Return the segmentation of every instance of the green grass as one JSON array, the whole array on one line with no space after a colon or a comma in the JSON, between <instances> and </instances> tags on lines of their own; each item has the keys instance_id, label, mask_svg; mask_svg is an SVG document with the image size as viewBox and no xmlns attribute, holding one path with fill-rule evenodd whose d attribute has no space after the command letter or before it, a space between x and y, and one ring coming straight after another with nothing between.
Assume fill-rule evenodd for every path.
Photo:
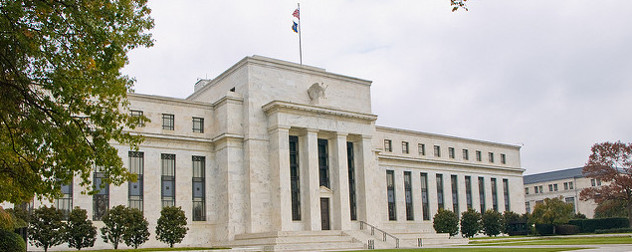
<instances>
[{"instance_id":1,"label":"green grass","mask_svg":"<svg viewBox=\"0 0 632 252\"><path fill-rule=\"evenodd\" d=\"M369 250L363 250L361 251L374 252L441 252L445 251L450 252L454 251L455 252L503 252L508 250L505 248L485 248L481 247L477 248L473 247L453 247L449 248L438 248L416 249L391 249ZM570 251L575 250L586 249L578 247L576 248L511 248L511 251L520 251L528 252L526 251L545 252Z\"/></svg>"},{"instance_id":2,"label":"green grass","mask_svg":"<svg viewBox=\"0 0 632 252\"><path fill-rule=\"evenodd\" d=\"M85 248L81 251L94 252L129 252L150 251L175 251L196 250L216 250L227 249L225 248L218 248L196 247L175 247L173 248L152 248L130 249L118 249L116 250L112 249L94 250L90 250L90 248ZM70 250L68 251L64 251L67 252L77 252L77 250Z\"/></svg>"},{"instance_id":3,"label":"green grass","mask_svg":"<svg viewBox=\"0 0 632 252\"><path fill-rule=\"evenodd\" d=\"M518 238L535 237L533 236L529 236L523 235L521 236L506 236L488 237L489 236L482 237L470 238L470 241L493 239L505 239Z\"/></svg>"},{"instance_id":4,"label":"green grass","mask_svg":"<svg viewBox=\"0 0 632 252\"><path fill-rule=\"evenodd\" d=\"M522 239L512 240L490 241L471 241L470 244L477 245L511 246L526 245L588 245L611 244L632 244L632 238L628 237L575 237L561 238L557 237L553 238L548 238L544 237L537 239Z\"/></svg>"}]
</instances>

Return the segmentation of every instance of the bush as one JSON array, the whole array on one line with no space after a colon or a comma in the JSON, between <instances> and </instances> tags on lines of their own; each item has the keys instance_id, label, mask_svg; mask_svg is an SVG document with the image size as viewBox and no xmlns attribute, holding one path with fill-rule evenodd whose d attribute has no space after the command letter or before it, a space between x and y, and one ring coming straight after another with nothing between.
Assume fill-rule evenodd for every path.
<instances>
[{"instance_id":1,"label":"bush","mask_svg":"<svg viewBox=\"0 0 632 252\"><path fill-rule=\"evenodd\" d=\"M632 228L615 228L611 229L599 229L595 230L595 233L598 234L615 233L632 233Z\"/></svg>"},{"instance_id":2,"label":"bush","mask_svg":"<svg viewBox=\"0 0 632 252\"><path fill-rule=\"evenodd\" d=\"M442 208L439 208L438 212L434 215L433 220L433 227L437 233L447 233L451 236L457 235L458 231L458 226L459 222L458 217L455 213L449 210L446 210Z\"/></svg>"},{"instance_id":3,"label":"bush","mask_svg":"<svg viewBox=\"0 0 632 252\"><path fill-rule=\"evenodd\" d=\"M502 230L504 226L503 223L503 219L502 214L501 214L496 211L489 209L482 214L482 228L484 233L489 236L495 236L501 233Z\"/></svg>"},{"instance_id":4,"label":"bush","mask_svg":"<svg viewBox=\"0 0 632 252\"><path fill-rule=\"evenodd\" d=\"M581 231L580 230L579 226L566 224L564 224L556 226L556 234L561 235L570 235L577 234Z\"/></svg>"},{"instance_id":5,"label":"bush","mask_svg":"<svg viewBox=\"0 0 632 252\"><path fill-rule=\"evenodd\" d=\"M38 247L43 247L45 252L51 247L58 245L64 242L65 227L65 223L62 222L63 216L63 212L53 207L42 206L34 211L30 222L28 234L31 244L32 244Z\"/></svg>"},{"instance_id":6,"label":"bush","mask_svg":"<svg viewBox=\"0 0 632 252\"><path fill-rule=\"evenodd\" d=\"M102 218L102 220L105 226L101 228L101 236L105 243L111 243L116 251L117 247L118 249L118 244L122 242L122 238L125 228L124 226L126 222L125 218L126 212L126 206L119 205L112 208L107 211Z\"/></svg>"},{"instance_id":7,"label":"bush","mask_svg":"<svg viewBox=\"0 0 632 252\"><path fill-rule=\"evenodd\" d=\"M115 249L117 249L119 243L123 242L128 246L132 246L135 250L143 243L147 241L149 236L148 223L140 210L119 205L107 211L101 220L104 222L105 226L101 228L102 237L106 243L112 243Z\"/></svg>"},{"instance_id":8,"label":"bush","mask_svg":"<svg viewBox=\"0 0 632 252\"><path fill-rule=\"evenodd\" d=\"M461 218L460 222L461 228L461 233L463 237L470 238L477 234L481 229L481 214L479 213L475 210L470 208L465 212L463 212Z\"/></svg>"},{"instance_id":9,"label":"bush","mask_svg":"<svg viewBox=\"0 0 632 252\"><path fill-rule=\"evenodd\" d=\"M540 235L553 235L554 233L554 225L552 224L535 224L535 228L537 233Z\"/></svg>"},{"instance_id":10,"label":"bush","mask_svg":"<svg viewBox=\"0 0 632 252\"><path fill-rule=\"evenodd\" d=\"M586 219L580 219L570 220L568 224L576 225L580 227L580 232L585 233L592 233L596 231L594 230L601 229L626 228L630 227L629 224L629 220L626 218L615 217L615 218Z\"/></svg>"},{"instance_id":11,"label":"bush","mask_svg":"<svg viewBox=\"0 0 632 252\"><path fill-rule=\"evenodd\" d=\"M148 223L146 219L143 217L143 213L138 209L134 208L127 208L127 212L125 220L126 222L125 229L122 236L123 240L127 246L131 246L135 249L149 239Z\"/></svg>"},{"instance_id":12,"label":"bush","mask_svg":"<svg viewBox=\"0 0 632 252\"><path fill-rule=\"evenodd\" d=\"M26 244L24 240L17 234L8 230L0 229L0 251L9 252L22 252L26 251Z\"/></svg>"},{"instance_id":13,"label":"bush","mask_svg":"<svg viewBox=\"0 0 632 252\"><path fill-rule=\"evenodd\" d=\"M186 227L187 219L184 213L180 207L164 207L161 211L161 216L157 222L156 232L156 236L158 240L168 244L172 248L174 243L180 243L186 235L188 228Z\"/></svg>"},{"instance_id":14,"label":"bush","mask_svg":"<svg viewBox=\"0 0 632 252\"><path fill-rule=\"evenodd\" d=\"M89 247L93 247L96 239L96 227L94 227L91 221L87 219L87 214L86 210L75 207L69 214L68 218L67 227L66 238L68 242L69 247L77 248L79 251L83 248Z\"/></svg>"}]
</instances>

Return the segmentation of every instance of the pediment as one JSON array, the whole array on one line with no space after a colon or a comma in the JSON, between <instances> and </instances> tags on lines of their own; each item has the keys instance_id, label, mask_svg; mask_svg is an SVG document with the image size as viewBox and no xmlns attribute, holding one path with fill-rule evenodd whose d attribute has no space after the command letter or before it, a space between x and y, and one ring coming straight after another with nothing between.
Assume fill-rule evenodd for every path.
<instances>
[{"instance_id":1,"label":"pediment","mask_svg":"<svg viewBox=\"0 0 632 252\"><path fill-rule=\"evenodd\" d=\"M323 196L329 196L333 195L333 190L325 186L320 186L319 190L322 197Z\"/></svg>"}]
</instances>

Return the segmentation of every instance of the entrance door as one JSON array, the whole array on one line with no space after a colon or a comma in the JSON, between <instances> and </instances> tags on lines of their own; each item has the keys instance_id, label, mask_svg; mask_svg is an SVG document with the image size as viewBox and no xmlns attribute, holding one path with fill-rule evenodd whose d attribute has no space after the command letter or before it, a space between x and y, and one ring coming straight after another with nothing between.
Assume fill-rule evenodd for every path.
<instances>
[{"instance_id":1,"label":"entrance door","mask_svg":"<svg viewBox=\"0 0 632 252\"><path fill-rule=\"evenodd\" d=\"M330 230L330 223L329 198L321 198L320 200L321 214L321 224L322 230Z\"/></svg>"}]
</instances>

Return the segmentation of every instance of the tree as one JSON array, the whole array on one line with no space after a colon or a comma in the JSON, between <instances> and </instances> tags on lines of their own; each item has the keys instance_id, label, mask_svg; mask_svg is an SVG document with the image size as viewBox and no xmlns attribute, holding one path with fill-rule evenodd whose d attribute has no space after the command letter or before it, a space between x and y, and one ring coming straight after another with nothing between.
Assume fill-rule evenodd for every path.
<instances>
[{"instance_id":1,"label":"tree","mask_svg":"<svg viewBox=\"0 0 632 252\"><path fill-rule=\"evenodd\" d=\"M566 224L572 218L573 214L573 205L570 203L566 203L562 200L562 196L558 198L545 198L542 204L536 204L536 205L532 214L531 218L535 224L553 224L553 233L555 233L555 225Z\"/></svg>"},{"instance_id":2,"label":"tree","mask_svg":"<svg viewBox=\"0 0 632 252\"><path fill-rule=\"evenodd\" d=\"M626 202L619 200L605 200L598 204L594 211L594 218L599 218L620 217L627 217L626 208Z\"/></svg>"},{"instance_id":3,"label":"tree","mask_svg":"<svg viewBox=\"0 0 632 252\"><path fill-rule=\"evenodd\" d=\"M619 141L612 143L608 142L600 143L593 145L591 149L591 154L582 171L584 176L593 179L600 179L604 184L598 187L591 187L583 189L580 194L580 200L594 200L598 205L609 200L616 200L624 203L628 219L632 222L632 143L624 143Z\"/></svg>"},{"instance_id":4,"label":"tree","mask_svg":"<svg viewBox=\"0 0 632 252\"><path fill-rule=\"evenodd\" d=\"M73 1L17 1L3 1L0 5L0 69L0 202L7 201L17 204L31 200L34 196L52 199L60 194L61 185L70 183L72 177L76 175L81 178L81 185L85 187L90 184L90 172L95 165L102 168L107 177L103 182L118 185L135 177L123 167L121 159L112 145L114 141L136 147L142 141L142 137L133 136L124 129L134 128L148 119L144 117L133 117L127 113L128 106L127 93L132 91L133 79L121 74L121 70L128 61L127 54L131 49L142 46L152 46L151 34L144 33L153 27L153 21L149 16L150 10L146 5L147 0L77 2Z\"/></svg>"},{"instance_id":5,"label":"tree","mask_svg":"<svg viewBox=\"0 0 632 252\"><path fill-rule=\"evenodd\" d=\"M68 242L69 247L77 248L79 250L86 247L93 247L96 239L96 227L94 227L91 221L87 219L87 214L86 210L76 207L69 213L68 220L66 230L66 239Z\"/></svg>"},{"instance_id":6,"label":"tree","mask_svg":"<svg viewBox=\"0 0 632 252\"><path fill-rule=\"evenodd\" d=\"M143 217L143 213L139 209L133 208L127 208L126 212L126 216L125 220L126 222L122 238L126 245L134 247L135 250L142 244L148 240L150 234L148 230L148 224L147 220Z\"/></svg>"},{"instance_id":7,"label":"tree","mask_svg":"<svg viewBox=\"0 0 632 252\"><path fill-rule=\"evenodd\" d=\"M519 223L526 223L526 220L523 221L520 215L512 211L505 211L502 216L502 220L504 225L502 231L504 233L508 234L508 231L512 228L510 227L512 224Z\"/></svg>"},{"instance_id":8,"label":"tree","mask_svg":"<svg viewBox=\"0 0 632 252\"><path fill-rule=\"evenodd\" d=\"M451 0L451 6L453 6L452 12L454 12L461 8L466 9L464 10L468 11L468 9L465 3L468 0Z\"/></svg>"},{"instance_id":9,"label":"tree","mask_svg":"<svg viewBox=\"0 0 632 252\"><path fill-rule=\"evenodd\" d=\"M437 233L447 233L451 236L457 235L458 231L458 226L459 222L458 217L455 213L449 210L446 210L442 208L439 208L438 212L434 215L433 220L433 227Z\"/></svg>"},{"instance_id":10,"label":"tree","mask_svg":"<svg viewBox=\"0 0 632 252\"><path fill-rule=\"evenodd\" d=\"M125 230L126 218L126 206L119 205L110 209L106 212L102 218L102 220L105 226L100 229L102 235L101 236L104 242L113 244L114 249L118 249L118 244L122 242L122 237Z\"/></svg>"},{"instance_id":11,"label":"tree","mask_svg":"<svg viewBox=\"0 0 632 252\"><path fill-rule=\"evenodd\" d=\"M470 238L477 234L477 233L481 231L481 214L475 210L470 207L467 211L462 213L460 223L461 229L461 233L463 237Z\"/></svg>"},{"instance_id":12,"label":"tree","mask_svg":"<svg viewBox=\"0 0 632 252\"><path fill-rule=\"evenodd\" d=\"M12 231L0 228L0 251L7 252L22 252L26 251L26 245L24 240L17 234Z\"/></svg>"},{"instance_id":13,"label":"tree","mask_svg":"<svg viewBox=\"0 0 632 252\"><path fill-rule=\"evenodd\" d=\"M494 210L490 209L487 209L482 215L482 229L484 233L488 236L495 236L501 233L502 230L504 226L503 221L503 215L498 212Z\"/></svg>"},{"instance_id":14,"label":"tree","mask_svg":"<svg viewBox=\"0 0 632 252\"><path fill-rule=\"evenodd\" d=\"M179 207L171 206L173 207L164 207L161 211L161 217L157 220L156 235L158 240L168 244L172 248L174 243L180 243L186 235L188 229L186 226L187 222L187 218L186 218L183 210Z\"/></svg>"},{"instance_id":15,"label":"tree","mask_svg":"<svg viewBox=\"0 0 632 252\"><path fill-rule=\"evenodd\" d=\"M63 217L62 211L52 207L43 206L35 210L34 210L29 227L29 235L30 243L35 246L44 248L45 252L51 247L61 244L64 241L65 225L62 221Z\"/></svg>"}]
</instances>

